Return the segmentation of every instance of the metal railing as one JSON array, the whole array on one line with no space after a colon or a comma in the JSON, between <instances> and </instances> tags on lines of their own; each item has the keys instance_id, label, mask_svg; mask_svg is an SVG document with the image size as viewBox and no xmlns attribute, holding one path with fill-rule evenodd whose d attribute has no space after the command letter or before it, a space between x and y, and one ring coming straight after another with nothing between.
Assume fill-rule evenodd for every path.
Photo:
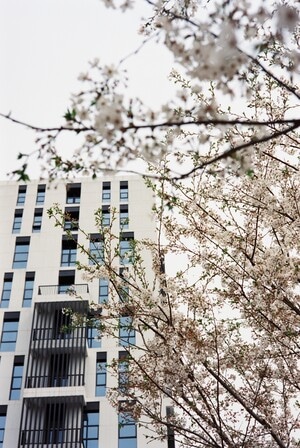
<instances>
[{"instance_id":1,"label":"metal railing","mask_svg":"<svg viewBox=\"0 0 300 448\"><path fill-rule=\"evenodd\" d=\"M38 290L38 294L41 295L52 295L65 294L73 296L74 295L86 294L90 292L89 291L88 284L76 284L72 285L43 285L39 286Z\"/></svg>"}]
</instances>

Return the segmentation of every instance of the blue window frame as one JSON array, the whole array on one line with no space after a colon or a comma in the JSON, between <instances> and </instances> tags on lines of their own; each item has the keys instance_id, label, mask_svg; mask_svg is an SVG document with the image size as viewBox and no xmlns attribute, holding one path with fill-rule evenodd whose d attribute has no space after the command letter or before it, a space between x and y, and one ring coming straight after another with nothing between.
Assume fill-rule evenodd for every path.
<instances>
[{"instance_id":1,"label":"blue window frame","mask_svg":"<svg viewBox=\"0 0 300 448\"><path fill-rule=\"evenodd\" d=\"M88 403L83 415L83 440L82 440L84 448L98 448L99 446L99 401L94 403Z\"/></svg>"},{"instance_id":2,"label":"blue window frame","mask_svg":"<svg viewBox=\"0 0 300 448\"><path fill-rule=\"evenodd\" d=\"M90 321L90 325L87 328L87 340L88 348L100 348L101 346L101 339L98 328L99 328L100 322L99 320L95 319L94 321Z\"/></svg>"},{"instance_id":3,"label":"blue window frame","mask_svg":"<svg viewBox=\"0 0 300 448\"><path fill-rule=\"evenodd\" d=\"M73 184L67 184L66 191L67 195L66 199L66 203L71 204L78 204L80 203L81 191L81 185L80 183L78 183Z\"/></svg>"},{"instance_id":4,"label":"blue window frame","mask_svg":"<svg viewBox=\"0 0 300 448\"><path fill-rule=\"evenodd\" d=\"M16 344L18 332L19 316L19 312L14 312L10 313L8 312L4 314L4 318L2 330L1 340L0 351L14 351Z\"/></svg>"},{"instance_id":5,"label":"blue window frame","mask_svg":"<svg viewBox=\"0 0 300 448\"><path fill-rule=\"evenodd\" d=\"M76 264L77 250L77 236L74 236L74 239L70 239L67 237L63 236L62 242L61 261L61 266L73 266Z\"/></svg>"},{"instance_id":6,"label":"blue window frame","mask_svg":"<svg viewBox=\"0 0 300 448\"><path fill-rule=\"evenodd\" d=\"M119 318L119 345L124 347L127 346L134 345L136 341L135 331L133 327L132 326L132 317L130 316L123 316Z\"/></svg>"},{"instance_id":7,"label":"blue window frame","mask_svg":"<svg viewBox=\"0 0 300 448\"><path fill-rule=\"evenodd\" d=\"M118 385L120 392L125 393L127 389L129 382L129 356L128 352L124 351L119 352L118 369Z\"/></svg>"},{"instance_id":8,"label":"blue window frame","mask_svg":"<svg viewBox=\"0 0 300 448\"><path fill-rule=\"evenodd\" d=\"M22 384L23 373L24 367L24 356L15 356L14 361L12 376L9 399L12 400L18 400L20 399Z\"/></svg>"},{"instance_id":9,"label":"blue window frame","mask_svg":"<svg viewBox=\"0 0 300 448\"><path fill-rule=\"evenodd\" d=\"M120 264L124 265L127 264L132 263L134 255L134 237L133 232L127 232L125 233L121 233L120 236L120 243L119 250L120 260Z\"/></svg>"},{"instance_id":10,"label":"blue window frame","mask_svg":"<svg viewBox=\"0 0 300 448\"><path fill-rule=\"evenodd\" d=\"M120 405L121 410L118 415L119 425L118 444L118 448L137 448L137 432L136 421L130 413L126 411L122 411L122 401Z\"/></svg>"},{"instance_id":11,"label":"blue window frame","mask_svg":"<svg viewBox=\"0 0 300 448\"><path fill-rule=\"evenodd\" d=\"M24 287L23 300L23 307L30 307L32 302L33 293L34 285L35 273L33 272L27 272L26 274Z\"/></svg>"},{"instance_id":12,"label":"blue window frame","mask_svg":"<svg viewBox=\"0 0 300 448\"><path fill-rule=\"evenodd\" d=\"M4 440L5 426L6 422L7 406L5 405L1 405L0 408L0 448L3 448Z\"/></svg>"},{"instance_id":13,"label":"blue window frame","mask_svg":"<svg viewBox=\"0 0 300 448\"><path fill-rule=\"evenodd\" d=\"M104 246L103 239L102 235L98 234L91 234L90 237L90 244L89 248L90 254L89 263L90 265L97 264L103 264L104 260Z\"/></svg>"},{"instance_id":14,"label":"blue window frame","mask_svg":"<svg viewBox=\"0 0 300 448\"><path fill-rule=\"evenodd\" d=\"M30 237L17 237L16 240L14 256L13 261L13 268L26 268L27 264L28 257L29 251Z\"/></svg>"},{"instance_id":15,"label":"blue window frame","mask_svg":"<svg viewBox=\"0 0 300 448\"><path fill-rule=\"evenodd\" d=\"M108 302L109 288L109 280L104 278L101 278L99 281L99 303L102 304L106 303Z\"/></svg>"},{"instance_id":16,"label":"blue window frame","mask_svg":"<svg viewBox=\"0 0 300 448\"><path fill-rule=\"evenodd\" d=\"M40 205L44 203L45 199L46 185L38 185L37 191L36 202L37 205Z\"/></svg>"},{"instance_id":17,"label":"blue window frame","mask_svg":"<svg viewBox=\"0 0 300 448\"><path fill-rule=\"evenodd\" d=\"M106 370L107 364L107 358L106 353L102 352L98 352L100 353L97 353L96 368L96 382L95 395L98 396L105 396L106 392L106 386L107 368Z\"/></svg>"},{"instance_id":18,"label":"blue window frame","mask_svg":"<svg viewBox=\"0 0 300 448\"><path fill-rule=\"evenodd\" d=\"M36 208L34 212L34 216L32 230L33 233L39 232L41 231L42 221L43 209L39 208Z\"/></svg>"},{"instance_id":19,"label":"blue window frame","mask_svg":"<svg viewBox=\"0 0 300 448\"><path fill-rule=\"evenodd\" d=\"M102 206L102 226L109 226L110 224L110 210L109 206Z\"/></svg>"},{"instance_id":20,"label":"blue window frame","mask_svg":"<svg viewBox=\"0 0 300 448\"><path fill-rule=\"evenodd\" d=\"M120 204L120 214L119 212L120 220L120 226L121 230L130 228L129 227L129 220L128 205L122 204Z\"/></svg>"},{"instance_id":21,"label":"blue window frame","mask_svg":"<svg viewBox=\"0 0 300 448\"><path fill-rule=\"evenodd\" d=\"M111 183L109 182L103 182L102 185L102 202L110 202L111 198Z\"/></svg>"},{"instance_id":22,"label":"blue window frame","mask_svg":"<svg viewBox=\"0 0 300 448\"><path fill-rule=\"evenodd\" d=\"M77 231L79 227L79 211L80 211L79 207L67 207L66 206L64 216L65 214L64 229L66 230Z\"/></svg>"},{"instance_id":23,"label":"blue window frame","mask_svg":"<svg viewBox=\"0 0 300 448\"><path fill-rule=\"evenodd\" d=\"M4 276L3 286L1 298L1 308L8 308L10 300L11 294L13 277L13 273L5 273Z\"/></svg>"},{"instance_id":24,"label":"blue window frame","mask_svg":"<svg viewBox=\"0 0 300 448\"><path fill-rule=\"evenodd\" d=\"M21 185L18 190L17 205L24 205L26 197L26 193L27 187L26 185Z\"/></svg>"},{"instance_id":25,"label":"blue window frame","mask_svg":"<svg viewBox=\"0 0 300 448\"><path fill-rule=\"evenodd\" d=\"M23 210L24 209L17 209L19 210L15 210L14 219L13 224L12 233L20 233L21 229L22 222Z\"/></svg>"},{"instance_id":26,"label":"blue window frame","mask_svg":"<svg viewBox=\"0 0 300 448\"><path fill-rule=\"evenodd\" d=\"M127 202L128 200L128 181L120 181L120 201L124 201Z\"/></svg>"}]
</instances>

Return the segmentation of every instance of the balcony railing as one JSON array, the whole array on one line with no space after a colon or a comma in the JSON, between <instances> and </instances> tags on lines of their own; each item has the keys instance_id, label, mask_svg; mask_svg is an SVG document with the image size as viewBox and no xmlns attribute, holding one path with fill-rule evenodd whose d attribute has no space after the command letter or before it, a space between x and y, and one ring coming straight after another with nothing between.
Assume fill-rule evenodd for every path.
<instances>
[{"instance_id":1,"label":"balcony railing","mask_svg":"<svg viewBox=\"0 0 300 448\"><path fill-rule=\"evenodd\" d=\"M74 285L43 285L39 286L38 290L38 294L41 295L54 295L63 294L78 295L90 293L89 292L88 284L76 284Z\"/></svg>"}]
</instances>

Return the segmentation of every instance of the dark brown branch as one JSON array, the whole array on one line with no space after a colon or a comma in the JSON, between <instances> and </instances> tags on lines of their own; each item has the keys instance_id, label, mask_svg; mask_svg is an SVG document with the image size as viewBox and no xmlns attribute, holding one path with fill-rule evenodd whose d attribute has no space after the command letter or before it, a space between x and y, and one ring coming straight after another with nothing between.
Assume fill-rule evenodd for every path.
<instances>
[{"instance_id":1,"label":"dark brown branch","mask_svg":"<svg viewBox=\"0 0 300 448\"><path fill-rule=\"evenodd\" d=\"M180 180L188 177L192 174L217 162L233 156L234 154L243 149L246 149L254 145L264 143L266 142L287 134L292 131L298 128L300 125L299 119L298 122L289 127L284 129L265 136L258 140L254 139L240 145L233 147L195 167L186 173L179 176L173 178L173 180Z\"/></svg>"}]
</instances>

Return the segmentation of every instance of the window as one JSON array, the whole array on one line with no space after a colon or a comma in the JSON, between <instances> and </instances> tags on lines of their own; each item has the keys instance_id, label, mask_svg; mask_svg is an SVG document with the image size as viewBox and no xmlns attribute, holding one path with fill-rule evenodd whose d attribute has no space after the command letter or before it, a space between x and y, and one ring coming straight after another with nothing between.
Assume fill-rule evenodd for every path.
<instances>
[{"instance_id":1,"label":"window","mask_svg":"<svg viewBox=\"0 0 300 448\"><path fill-rule=\"evenodd\" d=\"M8 308L11 294L12 285L13 277L13 273L5 273L4 276L2 293L1 298L1 308Z\"/></svg>"},{"instance_id":2,"label":"window","mask_svg":"<svg viewBox=\"0 0 300 448\"><path fill-rule=\"evenodd\" d=\"M23 213L23 209L18 209L20 210L15 210L14 219L13 224L12 233L20 233L21 229L22 219Z\"/></svg>"},{"instance_id":3,"label":"window","mask_svg":"<svg viewBox=\"0 0 300 448\"><path fill-rule=\"evenodd\" d=\"M16 240L14 257L13 262L13 268L26 268L27 264L28 257L29 251L30 237L17 237Z\"/></svg>"},{"instance_id":4,"label":"window","mask_svg":"<svg viewBox=\"0 0 300 448\"><path fill-rule=\"evenodd\" d=\"M77 250L77 236L72 239L68 238L67 236L63 236L62 240L61 261L61 266L74 266L76 262Z\"/></svg>"},{"instance_id":5,"label":"window","mask_svg":"<svg viewBox=\"0 0 300 448\"><path fill-rule=\"evenodd\" d=\"M109 206L102 206L102 226L109 226L110 224L110 210Z\"/></svg>"},{"instance_id":6,"label":"window","mask_svg":"<svg viewBox=\"0 0 300 448\"><path fill-rule=\"evenodd\" d=\"M39 205L43 204L45 200L45 197L46 185L38 185L37 192L36 200L36 204Z\"/></svg>"},{"instance_id":7,"label":"window","mask_svg":"<svg viewBox=\"0 0 300 448\"><path fill-rule=\"evenodd\" d=\"M88 403L84 411L83 418L83 448L98 448L99 444L98 445L99 433L99 402L92 403Z\"/></svg>"},{"instance_id":8,"label":"window","mask_svg":"<svg viewBox=\"0 0 300 448\"><path fill-rule=\"evenodd\" d=\"M6 418L7 410L7 406L5 405L0 405L0 448L3 448L4 446L4 437Z\"/></svg>"},{"instance_id":9,"label":"window","mask_svg":"<svg viewBox=\"0 0 300 448\"><path fill-rule=\"evenodd\" d=\"M58 284L59 282L58 289L58 294L67 294L69 290L71 290L75 282L75 271L73 270L69 270L65 271L60 271L59 273L59 277Z\"/></svg>"},{"instance_id":10,"label":"window","mask_svg":"<svg viewBox=\"0 0 300 448\"><path fill-rule=\"evenodd\" d=\"M71 316L64 311L64 309L56 309L54 313L54 317L52 329L52 339L58 339L62 340L67 339L71 337L72 330L71 323Z\"/></svg>"},{"instance_id":11,"label":"window","mask_svg":"<svg viewBox=\"0 0 300 448\"><path fill-rule=\"evenodd\" d=\"M99 302L100 304L107 303L108 301L109 287L109 283L108 279L102 278L99 281Z\"/></svg>"},{"instance_id":12,"label":"window","mask_svg":"<svg viewBox=\"0 0 300 448\"><path fill-rule=\"evenodd\" d=\"M118 448L137 448L137 435L136 422L132 415L130 411L130 404L126 402L120 402L119 416L118 417L119 423L119 427Z\"/></svg>"},{"instance_id":13,"label":"window","mask_svg":"<svg viewBox=\"0 0 300 448\"><path fill-rule=\"evenodd\" d=\"M24 356L15 356L14 358L14 362L12 376L9 399L12 400L19 400L20 398L22 384L22 380L24 367Z\"/></svg>"},{"instance_id":14,"label":"window","mask_svg":"<svg viewBox=\"0 0 300 448\"><path fill-rule=\"evenodd\" d=\"M43 434L43 443L47 445L47 444L51 444L52 447L55 444L61 444L64 440L65 425L66 407L65 403L61 402L54 402L46 404L46 409L44 422L45 422Z\"/></svg>"},{"instance_id":15,"label":"window","mask_svg":"<svg viewBox=\"0 0 300 448\"><path fill-rule=\"evenodd\" d=\"M81 185L80 183L77 183L73 184L67 184L66 191L67 196L66 197L66 203L71 204L78 204L80 203L81 189Z\"/></svg>"},{"instance_id":16,"label":"window","mask_svg":"<svg viewBox=\"0 0 300 448\"><path fill-rule=\"evenodd\" d=\"M99 352L101 353L97 353L96 370L96 386L95 395L98 396L105 396L106 390L106 353L105 353Z\"/></svg>"},{"instance_id":17,"label":"window","mask_svg":"<svg viewBox=\"0 0 300 448\"><path fill-rule=\"evenodd\" d=\"M24 205L26 196L26 192L27 186L25 185L21 185L23 186L19 186L18 193L17 201L17 205Z\"/></svg>"},{"instance_id":18,"label":"window","mask_svg":"<svg viewBox=\"0 0 300 448\"><path fill-rule=\"evenodd\" d=\"M90 245L89 249L90 251L90 255L89 264L103 264L104 258L104 254L103 239L102 235L98 234L91 234L90 237Z\"/></svg>"},{"instance_id":19,"label":"window","mask_svg":"<svg viewBox=\"0 0 300 448\"><path fill-rule=\"evenodd\" d=\"M4 319L3 323L1 340L0 351L14 351L15 349L17 338L18 330L19 316L20 312L6 312L4 315Z\"/></svg>"},{"instance_id":20,"label":"window","mask_svg":"<svg viewBox=\"0 0 300 448\"><path fill-rule=\"evenodd\" d=\"M32 232L40 232L41 230L42 221L43 209L39 208L36 208L34 212L34 218L33 223Z\"/></svg>"},{"instance_id":21,"label":"window","mask_svg":"<svg viewBox=\"0 0 300 448\"><path fill-rule=\"evenodd\" d=\"M49 360L49 370L48 385L51 387L64 387L69 385L69 372L70 358L70 354L66 353L56 353L50 355Z\"/></svg>"},{"instance_id":22,"label":"window","mask_svg":"<svg viewBox=\"0 0 300 448\"><path fill-rule=\"evenodd\" d=\"M78 230L79 222L79 207L66 207L65 210L65 216L64 229L66 230L70 230L74 231Z\"/></svg>"},{"instance_id":23,"label":"window","mask_svg":"<svg viewBox=\"0 0 300 448\"><path fill-rule=\"evenodd\" d=\"M25 281L23 297L23 307L30 307L32 301L34 284L35 274L34 272L27 272L26 274Z\"/></svg>"},{"instance_id":24,"label":"window","mask_svg":"<svg viewBox=\"0 0 300 448\"><path fill-rule=\"evenodd\" d=\"M128 209L128 205L122 204L120 206L120 227L123 231L123 229L128 229L129 227L129 218Z\"/></svg>"},{"instance_id":25,"label":"window","mask_svg":"<svg viewBox=\"0 0 300 448\"><path fill-rule=\"evenodd\" d=\"M119 249L120 253L120 264L125 264L132 263L133 259L134 243L134 233L132 232L124 232L120 234L120 245Z\"/></svg>"},{"instance_id":26,"label":"window","mask_svg":"<svg viewBox=\"0 0 300 448\"><path fill-rule=\"evenodd\" d=\"M119 352L118 375L118 384L120 392L125 393L127 389L129 381L129 355L126 351L123 351Z\"/></svg>"},{"instance_id":27,"label":"window","mask_svg":"<svg viewBox=\"0 0 300 448\"><path fill-rule=\"evenodd\" d=\"M109 182L103 182L102 185L102 201L105 202L110 202L111 198L111 183Z\"/></svg>"},{"instance_id":28,"label":"window","mask_svg":"<svg viewBox=\"0 0 300 448\"><path fill-rule=\"evenodd\" d=\"M120 201L128 201L128 181L120 181Z\"/></svg>"},{"instance_id":29,"label":"window","mask_svg":"<svg viewBox=\"0 0 300 448\"><path fill-rule=\"evenodd\" d=\"M134 345L135 343L135 331L133 327L132 326L132 317L130 316L121 316L119 319L119 345L123 346L127 346Z\"/></svg>"},{"instance_id":30,"label":"window","mask_svg":"<svg viewBox=\"0 0 300 448\"><path fill-rule=\"evenodd\" d=\"M87 328L87 340L88 348L100 348L101 346L101 340L98 329L100 325L100 321L96 319L89 321L89 325Z\"/></svg>"}]
</instances>

